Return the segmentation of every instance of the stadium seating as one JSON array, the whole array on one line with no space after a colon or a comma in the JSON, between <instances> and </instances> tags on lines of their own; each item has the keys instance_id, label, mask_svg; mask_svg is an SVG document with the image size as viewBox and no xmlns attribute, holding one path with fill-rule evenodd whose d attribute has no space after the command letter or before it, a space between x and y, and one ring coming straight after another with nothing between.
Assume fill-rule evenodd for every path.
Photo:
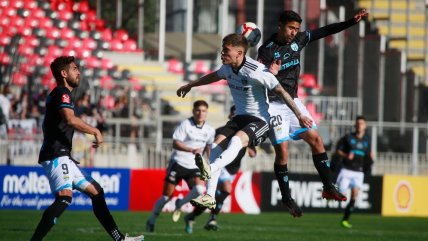
<instances>
[{"instance_id":1,"label":"stadium seating","mask_svg":"<svg viewBox=\"0 0 428 241\"><path fill-rule=\"evenodd\" d=\"M14 53L18 55L18 65L12 68L11 83L21 85L26 83L25 79L30 75L35 78L37 84L52 86L48 78L53 78L45 71L30 72L31 69L42 70L47 69L54 58L63 55L74 55L79 58L85 68L98 69L90 72L107 74L107 70L114 68L112 61L103 57L102 51L118 51L139 52L143 51L137 48L136 41L131 39L125 30L113 31L105 26L103 20L97 18L94 10L90 8L89 1L61 1L9 0L0 0L0 48L2 52L0 60L1 65L11 65ZM36 66L40 64L45 67Z\"/></svg>"},{"instance_id":2,"label":"stadium seating","mask_svg":"<svg viewBox=\"0 0 428 241\"><path fill-rule=\"evenodd\" d=\"M425 38L426 32L426 28L425 1L419 0L396 0L392 1L386 0L378 0L374 1L370 0L359 0L359 6L362 8L367 8L370 13L370 18L375 24L380 34L386 36L388 40L388 46L391 48L395 48L403 51L407 54L408 66L418 75L423 77L424 72L428 73L428 65L426 64L427 60L425 54L427 47Z\"/></svg>"}]
</instances>

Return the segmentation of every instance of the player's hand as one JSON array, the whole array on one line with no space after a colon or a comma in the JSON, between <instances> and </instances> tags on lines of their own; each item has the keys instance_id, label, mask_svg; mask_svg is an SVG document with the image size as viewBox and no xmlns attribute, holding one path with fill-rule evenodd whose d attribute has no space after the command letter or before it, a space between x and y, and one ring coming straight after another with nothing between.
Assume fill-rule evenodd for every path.
<instances>
[{"instance_id":1,"label":"player's hand","mask_svg":"<svg viewBox=\"0 0 428 241\"><path fill-rule=\"evenodd\" d=\"M278 59L274 61L273 61L270 66L269 69L269 73L270 71L273 75L277 75L278 71L279 72L281 65L281 61L282 60Z\"/></svg>"},{"instance_id":2,"label":"player's hand","mask_svg":"<svg viewBox=\"0 0 428 241\"><path fill-rule=\"evenodd\" d=\"M301 116L299 119L299 123L301 127L306 128L312 128L313 123L311 119L309 117L305 116Z\"/></svg>"},{"instance_id":3,"label":"player's hand","mask_svg":"<svg viewBox=\"0 0 428 241\"><path fill-rule=\"evenodd\" d=\"M204 148L199 148L197 149L192 149L192 153L195 154L197 153L202 155Z\"/></svg>"},{"instance_id":4,"label":"player's hand","mask_svg":"<svg viewBox=\"0 0 428 241\"><path fill-rule=\"evenodd\" d=\"M191 86L190 88L189 84L188 84L181 86L177 91L177 96L184 98L187 93L191 90Z\"/></svg>"},{"instance_id":5,"label":"player's hand","mask_svg":"<svg viewBox=\"0 0 428 241\"><path fill-rule=\"evenodd\" d=\"M93 141L92 147L96 148L100 146L103 142L103 137L100 131L99 132L98 128L94 136L95 137L95 141Z\"/></svg>"},{"instance_id":6,"label":"player's hand","mask_svg":"<svg viewBox=\"0 0 428 241\"><path fill-rule=\"evenodd\" d=\"M354 18L356 22L358 22L364 17L368 15L368 13L366 9L362 9L361 11L356 14L355 14Z\"/></svg>"},{"instance_id":7,"label":"player's hand","mask_svg":"<svg viewBox=\"0 0 428 241\"><path fill-rule=\"evenodd\" d=\"M349 160L353 160L355 155L353 152L350 152L348 155L347 159Z\"/></svg>"}]
</instances>

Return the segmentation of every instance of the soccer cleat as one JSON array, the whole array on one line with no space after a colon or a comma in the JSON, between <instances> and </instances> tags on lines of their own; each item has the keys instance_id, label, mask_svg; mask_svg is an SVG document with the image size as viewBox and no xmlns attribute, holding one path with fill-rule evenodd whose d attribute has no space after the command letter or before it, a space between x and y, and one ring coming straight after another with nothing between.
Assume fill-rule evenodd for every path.
<instances>
[{"instance_id":1,"label":"soccer cleat","mask_svg":"<svg viewBox=\"0 0 428 241\"><path fill-rule=\"evenodd\" d=\"M302 209L298 206L293 198L288 198L290 199L283 199L282 201L285 205L289 211L290 213L293 217L301 217L303 214Z\"/></svg>"},{"instance_id":2,"label":"soccer cleat","mask_svg":"<svg viewBox=\"0 0 428 241\"><path fill-rule=\"evenodd\" d=\"M342 220L341 222L341 226L348 229L352 228L352 225L346 220Z\"/></svg>"},{"instance_id":3,"label":"soccer cleat","mask_svg":"<svg viewBox=\"0 0 428 241\"><path fill-rule=\"evenodd\" d=\"M335 186L333 186L326 188L327 187L323 187L322 196L322 198L329 200L344 201L348 200L347 199L347 197L340 193Z\"/></svg>"},{"instance_id":4,"label":"soccer cleat","mask_svg":"<svg viewBox=\"0 0 428 241\"><path fill-rule=\"evenodd\" d=\"M181 200L182 199L177 199L175 202L175 209L172 215L172 218L173 222L178 222L179 218L180 220L181 212L181 207L178 206L178 205Z\"/></svg>"},{"instance_id":5,"label":"soccer cleat","mask_svg":"<svg viewBox=\"0 0 428 241\"><path fill-rule=\"evenodd\" d=\"M218 231L219 227L217 222L216 219L212 219L208 220L208 221L204 227L207 231L208 230Z\"/></svg>"},{"instance_id":6,"label":"soccer cleat","mask_svg":"<svg viewBox=\"0 0 428 241\"><path fill-rule=\"evenodd\" d=\"M146 227L146 231L149 232L154 232L154 224L152 224L148 221L147 220Z\"/></svg>"},{"instance_id":7,"label":"soccer cleat","mask_svg":"<svg viewBox=\"0 0 428 241\"><path fill-rule=\"evenodd\" d=\"M216 202L214 198L207 194L203 195L201 195L197 198L193 199L190 201L193 206L199 207L203 207L208 208L212 210L216 207Z\"/></svg>"},{"instance_id":8,"label":"soccer cleat","mask_svg":"<svg viewBox=\"0 0 428 241\"><path fill-rule=\"evenodd\" d=\"M185 232L188 234L192 234L193 232L193 225L195 221L190 219L189 216L189 214L184 217L185 225Z\"/></svg>"},{"instance_id":9,"label":"soccer cleat","mask_svg":"<svg viewBox=\"0 0 428 241\"><path fill-rule=\"evenodd\" d=\"M211 168L208 162L207 163L201 155L202 154L196 153L195 156L195 163L201 172L201 179L205 181L206 180L211 178Z\"/></svg>"},{"instance_id":10,"label":"soccer cleat","mask_svg":"<svg viewBox=\"0 0 428 241\"><path fill-rule=\"evenodd\" d=\"M128 235L127 233L123 240L124 241L144 241L144 236L142 235L134 237L128 237Z\"/></svg>"}]
</instances>

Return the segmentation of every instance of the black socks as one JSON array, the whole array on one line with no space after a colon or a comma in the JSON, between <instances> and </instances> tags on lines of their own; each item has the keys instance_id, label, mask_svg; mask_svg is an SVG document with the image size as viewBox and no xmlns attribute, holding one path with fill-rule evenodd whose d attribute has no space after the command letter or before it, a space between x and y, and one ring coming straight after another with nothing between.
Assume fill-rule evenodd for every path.
<instances>
[{"instance_id":1,"label":"black socks","mask_svg":"<svg viewBox=\"0 0 428 241\"><path fill-rule=\"evenodd\" d=\"M291 195L289 185L288 168L286 163L286 165L282 165L274 163L274 171L277 181L278 182L282 197L283 200L291 198Z\"/></svg>"}]
</instances>

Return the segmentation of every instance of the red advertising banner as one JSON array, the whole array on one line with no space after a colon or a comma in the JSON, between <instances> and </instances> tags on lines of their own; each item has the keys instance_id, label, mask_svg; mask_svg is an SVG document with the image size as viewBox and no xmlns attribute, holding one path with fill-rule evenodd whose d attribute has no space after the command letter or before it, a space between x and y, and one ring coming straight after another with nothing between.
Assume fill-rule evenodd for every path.
<instances>
[{"instance_id":1,"label":"red advertising banner","mask_svg":"<svg viewBox=\"0 0 428 241\"><path fill-rule=\"evenodd\" d=\"M150 211L156 201L162 194L164 180L166 173L165 169L151 169L137 170L133 169L130 174L130 198L129 209L135 211ZM233 212L255 214L260 213L261 195L260 187L261 179L261 173L246 172L237 174L233 182L233 190L231 196L225 200L222 211L225 212ZM165 206L163 210L165 212L172 212L175 207L175 199L184 197L190 191L185 181L182 181L176 188L172 198ZM192 211L192 207L189 203L182 207L183 211L188 212Z\"/></svg>"}]
</instances>

